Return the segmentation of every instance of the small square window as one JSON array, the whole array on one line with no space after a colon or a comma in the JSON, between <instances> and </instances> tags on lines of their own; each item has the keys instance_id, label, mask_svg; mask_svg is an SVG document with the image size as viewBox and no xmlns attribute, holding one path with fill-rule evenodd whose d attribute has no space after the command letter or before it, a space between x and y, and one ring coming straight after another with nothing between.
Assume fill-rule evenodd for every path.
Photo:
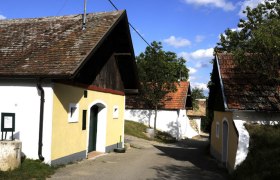
<instances>
[{"instance_id":1,"label":"small square window","mask_svg":"<svg viewBox=\"0 0 280 180\"><path fill-rule=\"evenodd\" d=\"M219 122L216 122L216 138L219 138L220 127Z\"/></svg>"},{"instance_id":2,"label":"small square window","mask_svg":"<svg viewBox=\"0 0 280 180\"><path fill-rule=\"evenodd\" d=\"M68 118L68 122L78 122L79 112L79 108L78 104L70 103L69 106Z\"/></svg>"},{"instance_id":3,"label":"small square window","mask_svg":"<svg viewBox=\"0 0 280 180\"><path fill-rule=\"evenodd\" d=\"M119 107L117 106L113 106L113 119L118 119L119 115Z\"/></svg>"},{"instance_id":4,"label":"small square window","mask_svg":"<svg viewBox=\"0 0 280 180\"><path fill-rule=\"evenodd\" d=\"M87 98L88 96L88 91L86 90L84 90L84 98Z\"/></svg>"}]
</instances>

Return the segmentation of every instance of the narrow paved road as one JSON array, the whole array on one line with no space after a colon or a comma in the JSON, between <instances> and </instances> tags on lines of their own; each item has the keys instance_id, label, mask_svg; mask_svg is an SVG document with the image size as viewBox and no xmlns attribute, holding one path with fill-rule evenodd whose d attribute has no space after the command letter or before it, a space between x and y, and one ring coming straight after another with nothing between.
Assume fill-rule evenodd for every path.
<instances>
[{"instance_id":1,"label":"narrow paved road","mask_svg":"<svg viewBox=\"0 0 280 180\"><path fill-rule=\"evenodd\" d=\"M173 145L169 145L152 142L149 142L131 137L128 139L134 147L139 147L130 149L125 153L113 153L91 160L85 160L78 163L72 164L58 170L50 179L69 179L114 180L156 180L154 179L167 180L174 179L178 180L182 179L187 180L220 180L227 179L227 174L224 169L219 168L214 160L208 156L206 150L208 145L208 141L188 140Z\"/></svg>"}]
</instances>

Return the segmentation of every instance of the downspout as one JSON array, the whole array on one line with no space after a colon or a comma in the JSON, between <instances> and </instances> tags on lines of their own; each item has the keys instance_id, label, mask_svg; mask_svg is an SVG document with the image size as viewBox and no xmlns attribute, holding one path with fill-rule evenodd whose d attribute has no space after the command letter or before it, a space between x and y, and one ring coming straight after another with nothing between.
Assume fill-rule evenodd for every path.
<instances>
[{"instance_id":1,"label":"downspout","mask_svg":"<svg viewBox=\"0 0 280 180\"><path fill-rule=\"evenodd\" d=\"M44 161L44 157L42 155L42 148L43 144L42 144L43 128L43 123L44 107L45 97L44 90L41 85L41 83L38 83L37 86L37 88L40 92L41 99L40 100L40 111L39 128L39 133L38 150L38 156L41 161Z\"/></svg>"}]
</instances>

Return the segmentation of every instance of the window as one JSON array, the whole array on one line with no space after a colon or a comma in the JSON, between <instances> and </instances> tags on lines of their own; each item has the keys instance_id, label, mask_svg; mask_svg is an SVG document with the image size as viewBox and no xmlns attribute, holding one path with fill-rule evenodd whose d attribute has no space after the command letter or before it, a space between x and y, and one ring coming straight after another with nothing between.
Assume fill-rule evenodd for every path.
<instances>
[{"instance_id":1,"label":"window","mask_svg":"<svg viewBox=\"0 0 280 180\"><path fill-rule=\"evenodd\" d=\"M68 122L78 122L79 112L79 108L78 104L70 103L69 106L68 118Z\"/></svg>"},{"instance_id":2,"label":"window","mask_svg":"<svg viewBox=\"0 0 280 180\"><path fill-rule=\"evenodd\" d=\"M84 98L87 98L88 96L88 91L86 90L84 90Z\"/></svg>"},{"instance_id":3,"label":"window","mask_svg":"<svg viewBox=\"0 0 280 180\"><path fill-rule=\"evenodd\" d=\"M119 115L119 110L118 106L113 106L113 119L118 119Z\"/></svg>"},{"instance_id":4,"label":"window","mask_svg":"<svg viewBox=\"0 0 280 180\"><path fill-rule=\"evenodd\" d=\"M83 110L83 114L82 125L82 130L86 130L86 122L87 110Z\"/></svg>"},{"instance_id":5,"label":"window","mask_svg":"<svg viewBox=\"0 0 280 180\"><path fill-rule=\"evenodd\" d=\"M216 122L216 138L219 138L220 126L219 122Z\"/></svg>"}]
</instances>

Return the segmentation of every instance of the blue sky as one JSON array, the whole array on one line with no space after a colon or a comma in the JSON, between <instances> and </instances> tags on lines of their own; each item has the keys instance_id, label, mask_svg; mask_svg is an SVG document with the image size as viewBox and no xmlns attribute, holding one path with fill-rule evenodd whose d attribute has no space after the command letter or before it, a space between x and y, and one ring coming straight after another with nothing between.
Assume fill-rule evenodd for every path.
<instances>
[{"instance_id":1,"label":"blue sky","mask_svg":"<svg viewBox=\"0 0 280 180\"><path fill-rule=\"evenodd\" d=\"M149 43L153 41L161 41L165 51L172 51L183 57L187 60L186 66L190 69L190 81L192 87L196 87L203 88L206 95L207 93L207 85L213 65L209 62L213 59L213 49L219 40L219 36L226 28L235 29L240 18L244 18L241 12L247 6L254 7L264 0L247 0L243 1L237 0L111 0L119 9L126 9L128 14L128 18L130 22ZM83 12L83 8L84 0L9 0L0 2L0 19L29 18L34 17L57 16L73 14L79 14ZM108 0L87 0L87 13L96 12L113 11L114 9ZM147 45L131 28L131 32L135 54L137 55L145 50Z\"/></svg>"}]
</instances>

